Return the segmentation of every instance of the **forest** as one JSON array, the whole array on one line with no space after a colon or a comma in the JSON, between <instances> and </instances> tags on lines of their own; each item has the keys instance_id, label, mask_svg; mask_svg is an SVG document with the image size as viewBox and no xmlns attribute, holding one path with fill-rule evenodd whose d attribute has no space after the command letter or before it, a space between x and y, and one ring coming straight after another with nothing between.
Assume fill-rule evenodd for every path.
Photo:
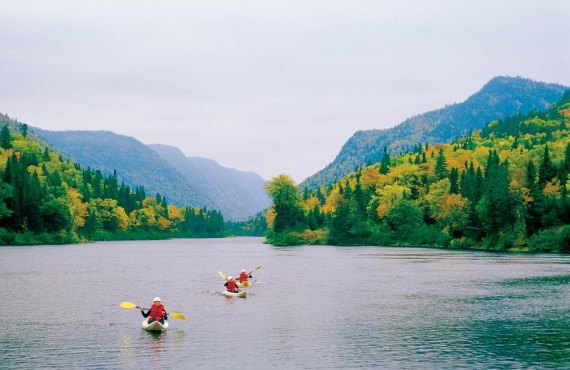
<instances>
[{"instance_id":1,"label":"forest","mask_svg":"<svg viewBox=\"0 0 570 370\"><path fill-rule=\"evenodd\" d=\"M154 196L147 195L143 187L137 186L132 188L124 183L119 184L116 172L106 176L100 171L82 167L63 157L41 140L31 140L27 125L10 120L4 123L0 132L0 245L50 244L72 243L99 240L144 239L160 239L176 237L225 237L223 216L219 211L202 208L180 207L167 203L166 198L158 193Z\"/></svg>"},{"instance_id":2,"label":"forest","mask_svg":"<svg viewBox=\"0 0 570 370\"><path fill-rule=\"evenodd\" d=\"M542 112L534 111L491 122L483 129L449 143L436 144L426 143L420 144L400 155L392 156L385 147L381 162L357 169L345 177L333 183L300 192L291 178L286 175L275 176L265 187L274 202L265 215L268 228L266 242L276 245L314 244L353 245L420 246L468 249L550 252L570 253L570 202L568 198L570 163L570 91L566 91L561 100Z\"/></svg>"}]
</instances>

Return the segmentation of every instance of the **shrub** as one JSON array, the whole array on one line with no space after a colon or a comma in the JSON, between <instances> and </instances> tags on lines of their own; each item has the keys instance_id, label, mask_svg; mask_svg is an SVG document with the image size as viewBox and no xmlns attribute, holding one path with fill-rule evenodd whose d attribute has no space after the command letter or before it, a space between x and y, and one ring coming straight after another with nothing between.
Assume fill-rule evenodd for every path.
<instances>
[{"instance_id":1,"label":"shrub","mask_svg":"<svg viewBox=\"0 0 570 370\"><path fill-rule=\"evenodd\" d=\"M564 225L559 227L555 227L543 230L532 237L529 241L529 247L530 251L543 252L551 252L570 253L570 225Z\"/></svg>"}]
</instances>

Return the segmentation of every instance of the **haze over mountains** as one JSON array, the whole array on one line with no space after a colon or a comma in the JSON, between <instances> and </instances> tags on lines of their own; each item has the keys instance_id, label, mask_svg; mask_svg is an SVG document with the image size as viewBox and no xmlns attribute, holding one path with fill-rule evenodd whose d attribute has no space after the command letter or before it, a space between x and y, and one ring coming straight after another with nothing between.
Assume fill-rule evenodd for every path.
<instances>
[{"instance_id":1,"label":"haze over mountains","mask_svg":"<svg viewBox=\"0 0 570 370\"><path fill-rule=\"evenodd\" d=\"M399 153L420 143L428 143L448 142L456 137L467 134L473 130L483 128L485 124L493 120L505 118L518 113L526 113L534 109L543 110L562 96L567 87L557 84L539 82L519 77L494 77L482 89L463 102L454 104L409 118L391 129L358 131L348 140L332 163L322 170L304 180L300 186L311 188L330 183L344 176L356 168L371 163L379 162L382 158L385 146L391 154Z\"/></svg>"},{"instance_id":2,"label":"haze over mountains","mask_svg":"<svg viewBox=\"0 0 570 370\"><path fill-rule=\"evenodd\" d=\"M199 194L207 194L211 200L211 204L216 205L216 209L220 209L224 215L228 213L234 219L243 219L253 215L270 205L269 199L263 187L265 181L258 174L251 172L246 172L235 169L223 167L214 160L200 157L186 157L182 151L176 147L159 144L147 145L179 171Z\"/></svg>"},{"instance_id":3,"label":"haze over mountains","mask_svg":"<svg viewBox=\"0 0 570 370\"><path fill-rule=\"evenodd\" d=\"M244 220L270 205L269 200L263 188L265 181L257 174L223 167L211 159L186 157L178 148L164 145L146 145L133 138L108 131L48 131L33 127L33 131L49 142L55 149L69 156L75 161L86 167L99 169L107 175L117 169L119 180L131 185L142 185L150 196L159 193L174 204L220 210L227 220Z\"/></svg>"}]
</instances>

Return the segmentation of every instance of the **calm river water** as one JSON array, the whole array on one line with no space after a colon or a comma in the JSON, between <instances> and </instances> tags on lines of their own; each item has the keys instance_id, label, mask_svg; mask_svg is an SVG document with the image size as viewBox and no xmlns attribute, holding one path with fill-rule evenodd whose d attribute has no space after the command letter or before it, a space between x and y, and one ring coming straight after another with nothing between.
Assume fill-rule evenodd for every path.
<instances>
[{"instance_id":1,"label":"calm river water","mask_svg":"<svg viewBox=\"0 0 570 370\"><path fill-rule=\"evenodd\" d=\"M570 256L505 254L369 247L306 247L280 248L264 245L260 238L234 238L228 239L110 242L68 246L13 247L0 248L0 294L3 304L0 320L0 369L55 368L149 368L164 369L203 368L344 368L367 367L398 368L570 368ZM119 308L121 300L148 306L156 295L160 296L168 310L186 313L188 321L170 320L170 328L165 334L155 335L141 330L142 317L138 311ZM253 275L257 283L249 289L248 299L227 299L220 295L223 282L216 272L220 270L235 276L241 268L252 269L259 264L263 267Z\"/></svg>"}]
</instances>

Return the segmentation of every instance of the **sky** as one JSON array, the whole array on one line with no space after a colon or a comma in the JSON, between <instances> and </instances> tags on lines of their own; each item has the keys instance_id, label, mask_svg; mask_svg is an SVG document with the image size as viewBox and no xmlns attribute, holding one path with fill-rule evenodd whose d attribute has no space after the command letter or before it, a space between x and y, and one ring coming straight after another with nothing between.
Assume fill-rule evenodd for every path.
<instances>
[{"instance_id":1,"label":"sky","mask_svg":"<svg viewBox=\"0 0 570 370\"><path fill-rule=\"evenodd\" d=\"M134 137L146 144L167 144L180 148L187 156L212 158L224 166L259 173L265 180L285 172L298 183L331 163L345 142L358 130L391 128L410 116L462 101L482 88L487 81L498 75L522 76L535 80L570 85L570 21L570 1L344 1L325 0L303 1L216 1L12 1L0 0L0 111L27 124L49 130L107 130Z\"/></svg>"}]
</instances>

